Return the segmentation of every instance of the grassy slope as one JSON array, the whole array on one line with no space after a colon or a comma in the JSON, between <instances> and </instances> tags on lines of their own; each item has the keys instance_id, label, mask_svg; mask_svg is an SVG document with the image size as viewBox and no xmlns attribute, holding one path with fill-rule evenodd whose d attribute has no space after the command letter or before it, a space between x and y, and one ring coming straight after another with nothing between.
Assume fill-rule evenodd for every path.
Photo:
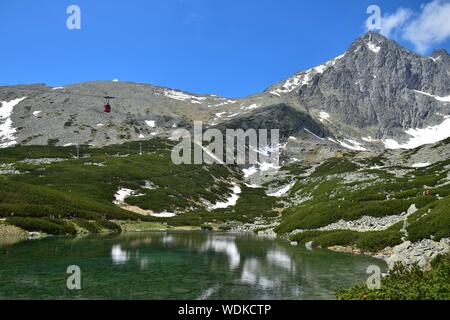
<instances>
[{"instance_id":1,"label":"grassy slope","mask_svg":"<svg viewBox=\"0 0 450 320\"><path fill-rule=\"evenodd\" d=\"M291 191L290 197L299 196L308 200L298 205L292 205L283 214L283 220L276 230L279 234L283 234L299 229L307 230L320 228L343 219L347 221L356 220L364 216L381 217L391 215L397 215L408 210L411 205L415 204L419 211L409 218L409 238L414 242L434 235L437 240L450 237L450 185L438 186L447 179L448 169L444 168L450 164L450 159L422 169L417 169L401 177L396 177L387 171L378 169L368 170L367 168L374 164L382 164L382 158L368 159L365 163L356 164L347 159L330 159L318 167L308 179L300 179ZM293 236L292 240L302 242L314 241L318 245L355 245L363 249L375 250L401 243L400 224L386 231L361 234L357 232L345 231L333 231L323 232L313 231ZM343 175L357 171L371 175L364 179L356 179L356 182L346 183Z\"/></svg>"},{"instance_id":2,"label":"grassy slope","mask_svg":"<svg viewBox=\"0 0 450 320\"><path fill-rule=\"evenodd\" d=\"M173 225L190 225L199 226L208 222L235 220L248 222L261 215L274 216L272 209L274 202L273 198L267 197L262 189L253 189L242 187L242 196L235 207L212 212L205 211L203 201L214 203L226 199L230 194L231 181L240 179L240 173L233 167L216 165L212 166L183 165L179 166L172 164L170 157L172 144L162 140L143 141L143 155L138 155L139 145L135 142L98 149L85 146L81 147L81 159L73 158L75 147L34 146L9 148L0 150L0 163L13 163L16 169L24 173L19 175L0 175L0 217L7 217L10 222L32 231L43 230L54 234L73 233L73 225L58 226L55 222L59 219L73 221L75 225L94 232L98 230L97 226L88 224L88 220L105 224L109 220L140 220L152 222L167 222ZM185 212L178 217L167 219L144 216L124 210L113 204L114 195L119 188L129 188L142 195L128 198L126 203L157 212ZM48 164L28 164L20 161L39 158L64 158L65 161ZM158 187L152 190L144 188L147 180ZM93 163L102 165L96 167Z\"/></svg>"},{"instance_id":3,"label":"grassy slope","mask_svg":"<svg viewBox=\"0 0 450 320\"><path fill-rule=\"evenodd\" d=\"M135 220L168 224L176 226L194 226L231 221L251 222L257 217L276 217L277 199L265 195L265 190L248 188L241 184L242 193L235 207L209 212L204 207L204 200L214 203L225 199L229 196L231 183L243 179L237 168L227 166L177 166L172 164L170 157L172 142L156 139L143 142L144 155L138 155L139 146L137 142L97 149L83 146L81 150L82 159L74 159L75 147L38 146L16 147L0 150L0 163L11 163L24 174L18 175L0 175L0 217L17 218L13 222L24 225L35 225L38 221L19 221L21 217L47 219L37 225L55 224L54 219L74 220L75 226L94 231L100 229L82 221L98 221L104 224L109 220ZM450 236L450 194L449 185L439 186L447 176L450 159L426 168L414 170L400 178L385 170L367 168L376 165L383 165L383 156L355 161L353 153L343 157L329 159L316 168L308 178L299 178L309 167L290 165L284 169L291 172L292 177L297 177L297 183L284 200L291 203L283 213L282 222L276 230L280 235L298 229L316 229L341 220L354 220L366 215L377 217L403 213L414 203L420 210L410 218L409 237L414 241L434 235L438 239ZM366 248L377 248L383 245L393 245L400 241L399 227L384 232L361 235L349 231L329 232L309 232L302 236L297 235L293 240L313 240L318 244L351 244ZM176 217L164 219L141 215L124 210L113 204L114 195L119 188L127 188L135 190L142 195L128 198L126 203L157 212L183 212ZM65 158L66 161L49 164L34 165L21 163L22 159ZM365 179L358 178L349 183L344 180L345 175L356 172L365 175ZM294 196L309 199L299 205L292 201ZM158 187L153 190L143 188L147 180ZM102 164L102 166L93 166L88 163ZM61 229L54 226L59 234ZM380 243L379 238L387 239Z\"/></svg>"}]
</instances>

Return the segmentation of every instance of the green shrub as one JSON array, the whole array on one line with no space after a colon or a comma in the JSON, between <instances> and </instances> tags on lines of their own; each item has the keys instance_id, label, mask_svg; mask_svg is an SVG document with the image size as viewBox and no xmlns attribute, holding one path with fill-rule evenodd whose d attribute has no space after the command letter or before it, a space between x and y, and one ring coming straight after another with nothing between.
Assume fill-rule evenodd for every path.
<instances>
[{"instance_id":1,"label":"green shrub","mask_svg":"<svg viewBox=\"0 0 450 320\"><path fill-rule=\"evenodd\" d=\"M42 232L53 235L76 235L76 230L73 226L68 224L63 221L54 219L44 218L29 218L13 217L6 220L10 224L31 232Z\"/></svg>"},{"instance_id":2,"label":"green shrub","mask_svg":"<svg viewBox=\"0 0 450 320\"><path fill-rule=\"evenodd\" d=\"M297 233L289 238L291 239L289 240L297 242L300 244L304 244L319 236L323 234L325 232L319 231L306 231L298 233Z\"/></svg>"},{"instance_id":3,"label":"green shrub","mask_svg":"<svg viewBox=\"0 0 450 320\"><path fill-rule=\"evenodd\" d=\"M402 235L399 230L402 223L400 223L387 230L382 231L360 232L346 230L324 231L307 231L293 235L290 239L291 241L295 241L302 244L312 241L315 247L319 246L325 248L333 246L346 246L351 245L367 251L375 252L390 246L394 246L400 244Z\"/></svg>"},{"instance_id":4,"label":"green shrub","mask_svg":"<svg viewBox=\"0 0 450 320\"><path fill-rule=\"evenodd\" d=\"M338 174L342 173L355 171L358 167L357 165L350 161L346 159L342 159L335 158L328 160L324 163L318 167L317 167L312 176L315 177L327 175Z\"/></svg>"},{"instance_id":5,"label":"green shrub","mask_svg":"<svg viewBox=\"0 0 450 320\"><path fill-rule=\"evenodd\" d=\"M118 233L122 232L122 228L117 224L113 222L106 220L97 220L96 223L97 224L102 228L104 228Z\"/></svg>"},{"instance_id":6,"label":"green shrub","mask_svg":"<svg viewBox=\"0 0 450 320\"><path fill-rule=\"evenodd\" d=\"M80 227L88 231L89 233L96 234L100 232L100 230L95 224L88 221L88 220L81 219L77 218L79 219L73 219L73 222L77 224Z\"/></svg>"},{"instance_id":7,"label":"green shrub","mask_svg":"<svg viewBox=\"0 0 450 320\"><path fill-rule=\"evenodd\" d=\"M432 270L427 272L423 271L416 265L410 270L401 264L397 264L387 277L383 278L381 282L381 288L378 290L369 290L366 284L361 284L349 289L342 289L338 291L336 295L338 299L343 300L450 300L450 255L438 257L432 264Z\"/></svg>"},{"instance_id":8,"label":"green shrub","mask_svg":"<svg viewBox=\"0 0 450 320\"><path fill-rule=\"evenodd\" d=\"M313 246L320 246L323 248L334 246L345 246L354 244L358 241L359 237L359 233L354 231L340 230L335 231L325 232L318 236L313 239Z\"/></svg>"},{"instance_id":9,"label":"green shrub","mask_svg":"<svg viewBox=\"0 0 450 320\"><path fill-rule=\"evenodd\" d=\"M202 230L208 231L212 231L213 229L213 227L212 226L207 224L204 224L200 226Z\"/></svg>"},{"instance_id":10,"label":"green shrub","mask_svg":"<svg viewBox=\"0 0 450 320\"><path fill-rule=\"evenodd\" d=\"M393 247L401 243L402 234L397 230L387 230L383 231L377 231L361 233L357 241L356 242L356 246L361 249L367 250L372 252L376 252L383 249L387 247Z\"/></svg>"},{"instance_id":11,"label":"green shrub","mask_svg":"<svg viewBox=\"0 0 450 320\"><path fill-rule=\"evenodd\" d=\"M409 218L410 227L408 227L409 239L414 242L417 241L434 236L437 241L443 238L450 238L450 198L446 198L429 207L425 207ZM429 208L432 212L427 212Z\"/></svg>"}]
</instances>

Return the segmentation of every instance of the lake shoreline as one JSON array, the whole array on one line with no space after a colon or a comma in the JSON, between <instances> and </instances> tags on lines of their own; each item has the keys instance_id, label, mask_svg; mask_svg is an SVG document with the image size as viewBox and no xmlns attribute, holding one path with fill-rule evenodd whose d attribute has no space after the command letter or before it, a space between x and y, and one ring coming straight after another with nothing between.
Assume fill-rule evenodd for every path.
<instances>
[{"instance_id":1,"label":"lake shoreline","mask_svg":"<svg viewBox=\"0 0 450 320\"><path fill-rule=\"evenodd\" d=\"M386 265L381 261L368 257L332 253L327 250L319 250L313 253L301 248L296 248L279 239L262 239L251 233L188 231L178 230L161 230L104 235L91 235L84 237L73 237L55 236L39 241L26 241L17 245L0 247L2 255L2 282L0 286L0 296L11 298L26 298L53 299L57 297L87 299L91 298L148 299L244 299L270 297L274 299L335 299L335 291L366 280L365 271L368 265L378 265L384 272ZM67 276L64 270L71 265L79 265L83 275L83 290L75 292L67 291L64 286ZM45 285L35 289L29 282L36 281Z\"/></svg>"},{"instance_id":2,"label":"lake shoreline","mask_svg":"<svg viewBox=\"0 0 450 320\"><path fill-rule=\"evenodd\" d=\"M319 249L324 249L339 253L343 253L369 256L385 262L391 271L396 263L401 263L406 266L410 267L417 263L422 270L430 270L431 262L439 255L450 252L450 239L443 239L439 242L428 239L425 239L414 243L406 241L401 244L394 247L387 247L376 252L361 249L351 245L343 246L337 245ZM232 234L241 233L251 233L261 238L272 239L278 239L290 243L293 247L299 244L291 241L285 236L279 236L272 230L277 221L269 222L262 220L251 224L228 223L217 225L207 230L200 227L192 226L171 226L164 223L147 222L115 221L122 229L122 233L157 232L197 232L201 231L210 232L224 232ZM6 224L4 221L0 221L0 241L4 244L12 244L28 240L36 240L45 238L51 236L41 232L29 232L17 227ZM91 233L81 232L76 234L74 238L85 236ZM312 244L305 244L306 249L313 251Z\"/></svg>"}]
</instances>

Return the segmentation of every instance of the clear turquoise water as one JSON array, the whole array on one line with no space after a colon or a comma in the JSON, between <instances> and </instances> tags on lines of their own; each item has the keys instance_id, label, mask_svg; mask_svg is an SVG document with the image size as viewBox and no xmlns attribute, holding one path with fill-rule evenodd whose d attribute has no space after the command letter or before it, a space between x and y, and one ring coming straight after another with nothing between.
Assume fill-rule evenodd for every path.
<instances>
[{"instance_id":1,"label":"clear turquoise water","mask_svg":"<svg viewBox=\"0 0 450 320\"><path fill-rule=\"evenodd\" d=\"M368 276L365 271L369 265L377 265L386 270L384 262L369 257L335 253L324 250L309 251L278 240L264 240L249 234L224 234L196 232L175 233L149 232L79 238L52 238L23 242L11 245L0 245L0 299L333 299L335 290L341 287L347 287L359 282L365 282ZM66 271L71 264L81 267L81 290L67 290L66 281L69 276Z\"/></svg>"}]
</instances>

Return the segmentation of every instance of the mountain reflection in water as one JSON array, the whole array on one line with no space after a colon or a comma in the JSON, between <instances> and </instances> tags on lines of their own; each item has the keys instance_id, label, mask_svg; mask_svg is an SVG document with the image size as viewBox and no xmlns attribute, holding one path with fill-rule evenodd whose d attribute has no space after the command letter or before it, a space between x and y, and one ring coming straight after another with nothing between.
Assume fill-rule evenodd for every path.
<instances>
[{"instance_id":1,"label":"mountain reflection in water","mask_svg":"<svg viewBox=\"0 0 450 320\"><path fill-rule=\"evenodd\" d=\"M149 299L333 299L335 290L341 287L347 287L358 282L365 282L367 278L366 268L374 264L386 269L383 262L369 257L335 253L324 250L309 251L301 247L293 247L283 241L258 238L252 234L240 234L197 232L143 232L118 235L94 236L83 238L57 238L0 246L0 298L42 298ZM69 265L79 265L82 272L82 291L69 291L65 288L66 270Z\"/></svg>"}]
</instances>

